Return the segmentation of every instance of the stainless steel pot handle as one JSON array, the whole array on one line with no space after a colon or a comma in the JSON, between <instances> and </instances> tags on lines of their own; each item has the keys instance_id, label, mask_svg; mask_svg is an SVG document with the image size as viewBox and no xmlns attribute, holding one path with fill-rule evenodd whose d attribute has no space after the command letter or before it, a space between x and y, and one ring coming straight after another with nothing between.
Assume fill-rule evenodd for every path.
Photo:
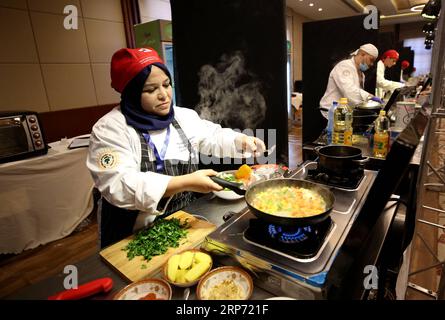
<instances>
[{"instance_id":1,"label":"stainless steel pot handle","mask_svg":"<svg viewBox=\"0 0 445 320\"><path fill-rule=\"evenodd\" d=\"M352 162L357 163L360 165L362 165L368 162L369 161L369 157L365 157L365 158L358 160L352 160Z\"/></svg>"},{"instance_id":2,"label":"stainless steel pot handle","mask_svg":"<svg viewBox=\"0 0 445 320\"><path fill-rule=\"evenodd\" d=\"M325 146L318 146L313 149L318 153L316 154L319 154L319 150L323 147Z\"/></svg>"}]
</instances>

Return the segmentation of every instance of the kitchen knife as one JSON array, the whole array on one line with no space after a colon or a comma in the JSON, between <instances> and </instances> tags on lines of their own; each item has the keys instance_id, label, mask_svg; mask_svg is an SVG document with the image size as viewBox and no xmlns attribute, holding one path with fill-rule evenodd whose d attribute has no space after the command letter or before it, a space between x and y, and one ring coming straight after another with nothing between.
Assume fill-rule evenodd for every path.
<instances>
[{"instance_id":1,"label":"kitchen knife","mask_svg":"<svg viewBox=\"0 0 445 320\"><path fill-rule=\"evenodd\" d=\"M101 292L105 293L111 291L113 285L113 281L110 277L105 277L91 281L81 285L76 289L71 289L60 292L58 294L48 297L48 300L76 300L85 298L96 294Z\"/></svg>"}]
</instances>

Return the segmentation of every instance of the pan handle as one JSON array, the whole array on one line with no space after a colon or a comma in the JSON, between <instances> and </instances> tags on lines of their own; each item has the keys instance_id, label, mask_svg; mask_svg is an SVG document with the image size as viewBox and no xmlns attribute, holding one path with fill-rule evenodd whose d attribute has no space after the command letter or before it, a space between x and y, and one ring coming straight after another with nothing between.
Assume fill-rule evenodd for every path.
<instances>
[{"instance_id":1,"label":"pan handle","mask_svg":"<svg viewBox=\"0 0 445 320\"><path fill-rule=\"evenodd\" d=\"M240 195L245 195L246 190L244 188L243 190L243 185L242 183L238 183L225 180L216 176L210 176L209 178L216 183L225 188L227 188L231 190Z\"/></svg>"},{"instance_id":2,"label":"pan handle","mask_svg":"<svg viewBox=\"0 0 445 320\"><path fill-rule=\"evenodd\" d=\"M360 165L362 165L368 162L369 161L369 157L364 157L363 159L357 160L354 159L354 160L351 161Z\"/></svg>"},{"instance_id":3,"label":"pan handle","mask_svg":"<svg viewBox=\"0 0 445 320\"><path fill-rule=\"evenodd\" d=\"M318 147L314 147L314 151L315 150L317 154L319 154L319 150L323 147L325 146L316 146Z\"/></svg>"}]
</instances>

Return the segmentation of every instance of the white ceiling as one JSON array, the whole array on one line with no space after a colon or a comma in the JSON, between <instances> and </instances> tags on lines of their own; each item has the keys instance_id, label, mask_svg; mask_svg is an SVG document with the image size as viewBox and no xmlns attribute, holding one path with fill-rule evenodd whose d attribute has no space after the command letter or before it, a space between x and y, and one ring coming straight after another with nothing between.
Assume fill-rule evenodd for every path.
<instances>
[{"instance_id":1,"label":"white ceiling","mask_svg":"<svg viewBox=\"0 0 445 320\"><path fill-rule=\"evenodd\" d=\"M324 20L356 15L363 13L363 7L367 5L374 5L379 9L382 19L380 24L402 23L418 21L422 20L420 12L414 13L409 10L412 5L425 4L429 0L286 0L286 5L297 13L312 20ZM314 6L308 6L311 2ZM317 10L322 7L322 11Z\"/></svg>"}]
</instances>

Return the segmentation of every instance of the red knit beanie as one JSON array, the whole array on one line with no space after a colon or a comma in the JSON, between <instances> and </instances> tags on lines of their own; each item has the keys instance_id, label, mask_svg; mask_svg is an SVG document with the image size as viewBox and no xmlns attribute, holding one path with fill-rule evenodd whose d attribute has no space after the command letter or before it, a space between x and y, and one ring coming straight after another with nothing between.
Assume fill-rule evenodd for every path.
<instances>
[{"instance_id":1,"label":"red knit beanie","mask_svg":"<svg viewBox=\"0 0 445 320\"><path fill-rule=\"evenodd\" d=\"M399 58L399 53L395 50L390 50L386 51L382 56L381 59L384 60L389 57L390 58L392 58L398 60Z\"/></svg>"},{"instance_id":2,"label":"red knit beanie","mask_svg":"<svg viewBox=\"0 0 445 320\"><path fill-rule=\"evenodd\" d=\"M133 49L129 48L122 48L113 54L111 61L111 86L118 92L122 93L127 84L145 67L154 63L164 63L156 51L150 48L137 48Z\"/></svg>"}]
</instances>

